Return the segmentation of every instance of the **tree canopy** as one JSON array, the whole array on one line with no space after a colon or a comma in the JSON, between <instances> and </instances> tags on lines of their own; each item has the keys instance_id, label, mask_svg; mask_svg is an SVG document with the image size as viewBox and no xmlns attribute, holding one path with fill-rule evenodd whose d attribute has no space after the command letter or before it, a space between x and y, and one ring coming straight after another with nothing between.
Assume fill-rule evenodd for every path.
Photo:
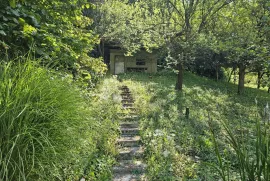
<instances>
[{"instance_id":1,"label":"tree canopy","mask_svg":"<svg viewBox=\"0 0 270 181\"><path fill-rule=\"evenodd\" d=\"M183 78L182 73L186 64L190 64L194 59L196 50L198 43L204 43L206 39L208 43L208 48L212 48L212 55L226 55L226 66L239 67L241 74L239 81L239 93L243 92L243 72L252 65L260 69L264 69L267 64L267 59L269 40L269 2L265 0L221 0L217 1L213 0L184 0L180 1L166 0L132 1L105 0L95 4L96 8L91 12L94 19L94 30L102 41L112 41L117 43L129 53L135 52L142 48L150 51L154 49L164 47L167 51L168 57L167 59L179 73L176 89L182 90ZM222 62L216 63L219 67L225 62L223 57Z\"/></svg>"}]
</instances>

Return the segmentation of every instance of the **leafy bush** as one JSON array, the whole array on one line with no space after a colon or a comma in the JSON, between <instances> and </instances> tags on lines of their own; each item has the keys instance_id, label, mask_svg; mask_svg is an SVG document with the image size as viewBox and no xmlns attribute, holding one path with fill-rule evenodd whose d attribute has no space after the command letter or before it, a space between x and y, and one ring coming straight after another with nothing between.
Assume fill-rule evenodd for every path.
<instances>
[{"instance_id":1,"label":"leafy bush","mask_svg":"<svg viewBox=\"0 0 270 181\"><path fill-rule=\"evenodd\" d=\"M23 64L17 63L1 63L0 68L0 124L0 180L6 181L9 180L77 180L83 175L92 180L105 180L111 177L110 168L114 160L113 156L115 152L114 147L114 141L117 134L117 125L110 120L116 119L117 105L111 95L119 90L114 87L109 94L108 92L92 93L87 96L82 94L69 77L40 67L35 63L29 61ZM109 96L105 104L101 101L104 95ZM109 112L105 112L106 108Z\"/></svg>"},{"instance_id":2,"label":"leafy bush","mask_svg":"<svg viewBox=\"0 0 270 181\"><path fill-rule=\"evenodd\" d=\"M74 78L77 77L85 85L92 88L100 78L100 76L104 75L107 69L101 58L92 58L88 55L98 41L98 38L89 28L92 22L90 18L83 15L82 10L90 8L91 4L86 0L74 0L70 1L52 0L43 1L33 0L5 0L0 5L0 57L7 57L7 61L10 59L14 59L27 53L30 51L37 57L42 57L42 64L50 64L51 68L62 70L68 70L73 73Z\"/></svg>"},{"instance_id":3,"label":"leafy bush","mask_svg":"<svg viewBox=\"0 0 270 181\"><path fill-rule=\"evenodd\" d=\"M201 42L196 44L194 52L194 60L187 63L187 69L195 73L200 76L204 76L213 79L222 79L225 77L225 73L223 69L220 67L226 64L225 54L223 53L217 53L216 48L217 47L213 48L212 46L205 42L201 40Z\"/></svg>"},{"instance_id":4,"label":"leafy bush","mask_svg":"<svg viewBox=\"0 0 270 181\"><path fill-rule=\"evenodd\" d=\"M26 53L34 44L35 48L34 50L37 56L41 56L46 60L62 66L70 66L83 54L87 54L92 48L97 40L96 38L86 27L91 24L91 19L83 16L82 11L85 7L89 7L91 5L85 0L76 0L63 2L58 0L39 1L35 0L28 0L24 1L18 0L4 0L4 2L0 4L1 11L0 12L1 19L0 20L1 24L0 29L0 54L8 53L10 57Z\"/></svg>"}]
</instances>

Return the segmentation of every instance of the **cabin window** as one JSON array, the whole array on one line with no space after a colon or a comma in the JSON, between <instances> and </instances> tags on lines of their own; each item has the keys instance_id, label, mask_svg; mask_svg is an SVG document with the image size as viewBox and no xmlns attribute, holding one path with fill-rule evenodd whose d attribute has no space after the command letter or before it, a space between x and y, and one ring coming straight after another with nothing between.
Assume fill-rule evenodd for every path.
<instances>
[{"instance_id":1,"label":"cabin window","mask_svg":"<svg viewBox=\"0 0 270 181\"><path fill-rule=\"evenodd\" d=\"M127 72L146 72L147 70L147 68L137 67L127 67Z\"/></svg>"},{"instance_id":2,"label":"cabin window","mask_svg":"<svg viewBox=\"0 0 270 181\"><path fill-rule=\"evenodd\" d=\"M136 59L136 65L146 65L146 60L144 59Z\"/></svg>"}]
</instances>

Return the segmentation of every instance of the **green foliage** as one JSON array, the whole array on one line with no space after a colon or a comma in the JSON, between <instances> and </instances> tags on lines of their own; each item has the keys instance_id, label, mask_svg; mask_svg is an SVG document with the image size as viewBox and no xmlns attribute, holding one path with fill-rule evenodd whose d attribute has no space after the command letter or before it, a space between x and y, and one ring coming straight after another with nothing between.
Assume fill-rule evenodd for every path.
<instances>
[{"instance_id":1,"label":"green foliage","mask_svg":"<svg viewBox=\"0 0 270 181\"><path fill-rule=\"evenodd\" d=\"M10 1L10 7L8 3L4 3L0 5L0 56L17 57L17 56L26 54L30 49L36 57L43 57L43 62L50 63L52 67L59 69L75 69L74 64L80 59L84 59L79 63L91 68L93 79L98 79L98 76L94 78L94 74L100 74L102 71L96 69L104 69L104 65L100 63L93 64L93 59L88 56L88 54L92 49L95 43L97 43L97 38L92 31L88 29L92 22L90 18L83 16L82 12L84 8L90 7L90 4L85 0L60 1L56 0L42 1L31 0L27 1ZM99 62L100 60L95 61Z\"/></svg>"},{"instance_id":2,"label":"green foliage","mask_svg":"<svg viewBox=\"0 0 270 181\"><path fill-rule=\"evenodd\" d=\"M82 88L86 88L86 89L94 87L102 77L103 77L107 70L107 68L106 64L103 63L103 59L101 58L95 58L89 57L85 55L86 56L81 56L75 65L75 73L74 71L75 77Z\"/></svg>"},{"instance_id":3,"label":"green foliage","mask_svg":"<svg viewBox=\"0 0 270 181\"><path fill-rule=\"evenodd\" d=\"M201 35L195 42L193 47L194 51L192 55L194 60L186 61L186 66L188 70L197 74L198 75L218 80L222 80L224 77L224 73L220 66L222 66L227 64L226 55L225 53L219 50L218 49L217 45L217 41L214 36L209 35L208 37Z\"/></svg>"},{"instance_id":4,"label":"green foliage","mask_svg":"<svg viewBox=\"0 0 270 181\"><path fill-rule=\"evenodd\" d=\"M111 176L111 166L114 161L113 155L115 154L114 142L117 136L117 125L111 121L117 118L117 111L120 103L115 102L112 95L118 92L117 83L111 87L105 84L101 85L99 90L87 95L83 94L73 83L69 75L63 74L53 71L49 71L44 68L38 66L38 63L28 61L25 63L1 63L0 70L0 78L1 82L0 91L0 118L1 122L0 131L0 179L4 181L9 180L78 180L82 175L91 180L109 180ZM115 79L109 80L112 82L117 82Z\"/></svg>"},{"instance_id":5,"label":"green foliage","mask_svg":"<svg viewBox=\"0 0 270 181\"><path fill-rule=\"evenodd\" d=\"M165 43L163 38L160 32L159 33L159 28L155 28L153 21L157 21L156 23L160 22L159 18L151 15L148 10L147 3L142 1L138 1L131 3L127 0L121 1L111 0L107 0L104 2L97 2L93 8L87 14L94 19L93 26L94 31L98 34L101 41L110 42L108 43L116 44L126 50L128 55L137 51L142 47L149 51L154 48L158 48Z\"/></svg>"},{"instance_id":6,"label":"green foliage","mask_svg":"<svg viewBox=\"0 0 270 181\"><path fill-rule=\"evenodd\" d=\"M94 18L93 28L98 35L99 33L100 42L110 43L121 47L126 50L127 54L131 54L143 48L150 52L156 48L164 48L167 52L168 56L167 58L168 66L179 72L177 86L181 90L182 78L181 73L184 65L200 75L221 79L222 75L221 66L230 67L241 67L241 75L244 70L269 72L269 25L269 2L266 0L221 0L217 1L211 0L206 1L194 0L173 1L169 0L129 1L106 0L96 2L95 6L89 14ZM241 83L239 83L239 94L243 89ZM244 82L244 77L240 76L240 82Z\"/></svg>"}]
</instances>

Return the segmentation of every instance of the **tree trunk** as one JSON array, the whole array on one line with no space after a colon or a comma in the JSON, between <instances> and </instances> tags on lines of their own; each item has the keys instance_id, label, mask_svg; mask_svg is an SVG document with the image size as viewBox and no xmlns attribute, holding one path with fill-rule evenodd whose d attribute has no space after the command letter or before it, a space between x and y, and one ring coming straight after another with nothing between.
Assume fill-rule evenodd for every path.
<instances>
[{"instance_id":1,"label":"tree trunk","mask_svg":"<svg viewBox=\"0 0 270 181\"><path fill-rule=\"evenodd\" d=\"M178 91L182 91L183 83L183 63L178 63L177 66L178 73L177 77L177 81L175 89Z\"/></svg>"},{"instance_id":2,"label":"tree trunk","mask_svg":"<svg viewBox=\"0 0 270 181\"><path fill-rule=\"evenodd\" d=\"M77 72L76 68L73 68L72 71L73 80L76 81L77 79L78 72Z\"/></svg>"},{"instance_id":3,"label":"tree trunk","mask_svg":"<svg viewBox=\"0 0 270 181\"><path fill-rule=\"evenodd\" d=\"M102 40L102 56L104 60L105 58L105 42L106 41Z\"/></svg>"},{"instance_id":4,"label":"tree trunk","mask_svg":"<svg viewBox=\"0 0 270 181\"><path fill-rule=\"evenodd\" d=\"M237 81L236 74L236 69L235 67L234 76L234 83L235 85Z\"/></svg>"},{"instance_id":5,"label":"tree trunk","mask_svg":"<svg viewBox=\"0 0 270 181\"><path fill-rule=\"evenodd\" d=\"M98 45L99 57L102 56L102 51L100 42Z\"/></svg>"},{"instance_id":6,"label":"tree trunk","mask_svg":"<svg viewBox=\"0 0 270 181\"><path fill-rule=\"evenodd\" d=\"M245 73L245 66L244 65L240 65L239 68L239 75L238 90L238 94L242 94L244 91L244 87Z\"/></svg>"},{"instance_id":7,"label":"tree trunk","mask_svg":"<svg viewBox=\"0 0 270 181\"><path fill-rule=\"evenodd\" d=\"M99 45L98 43L99 57L103 57L104 59L104 42L101 38Z\"/></svg>"},{"instance_id":8,"label":"tree trunk","mask_svg":"<svg viewBox=\"0 0 270 181\"><path fill-rule=\"evenodd\" d=\"M261 85L261 77L262 79L261 72L259 70L257 73L258 77L257 78L257 89L260 89Z\"/></svg>"},{"instance_id":9,"label":"tree trunk","mask_svg":"<svg viewBox=\"0 0 270 181\"><path fill-rule=\"evenodd\" d=\"M229 75L228 82L232 81L231 80L231 78L234 72L235 75L235 68L233 68Z\"/></svg>"},{"instance_id":10,"label":"tree trunk","mask_svg":"<svg viewBox=\"0 0 270 181\"><path fill-rule=\"evenodd\" d=\"M216 80L218 83L219 77L219 67L217 63L216 68Z\"/></svg>"}]
</instances>

